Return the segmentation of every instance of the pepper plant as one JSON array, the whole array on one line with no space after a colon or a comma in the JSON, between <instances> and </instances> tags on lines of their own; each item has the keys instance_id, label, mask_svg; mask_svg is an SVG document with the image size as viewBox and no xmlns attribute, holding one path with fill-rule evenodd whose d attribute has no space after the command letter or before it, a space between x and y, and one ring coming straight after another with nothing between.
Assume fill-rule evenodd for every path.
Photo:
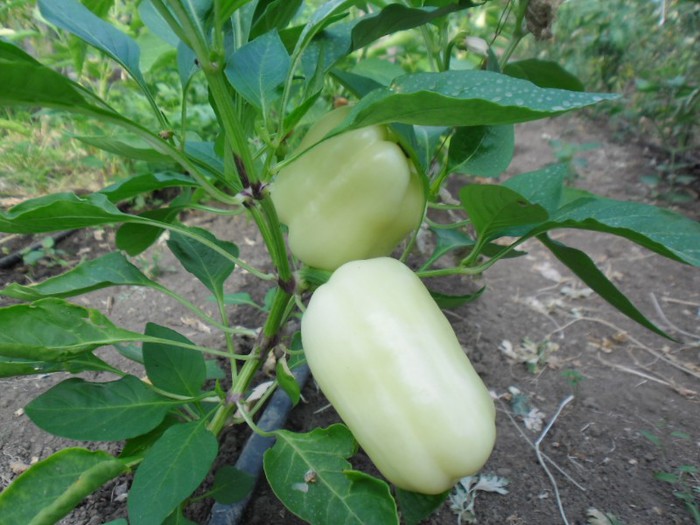
<instances>
[{"instance_id":1,"label":"pepper plant","mask_svg":"<svg viewBox=\"0 0 700 525\"><path fill-rule=\"evenodd\" d=\"M0 40L0 105L42 107L96 119L106 127L105 135L82 140L127 158L168 160L177 170L134 175L89 195L61 193L30 199L0 214L0 231L25 234L107 225L117 227L115 251L29 287L13 283L0 292L19 301L0 309L0 375L4 377L62 372L100 371L111 377L96 383L72 376L37 397L26 406L26 415L43 430L74 440L124 442L119 455L80 447L65 449L30 467L0 494L0 521L5 524L54 523L105 482L124 474L134 474L128 497L129 524L183 523L183 509L210 471L218 452L218 436L234 423L277 438L265 458L265 475L276 494L291 511L310 523L399 523L398 500L403 520L415 524L443 501L450 484L482 467L493 445L494 407L438 308L459 305L473 296L429 294L420 278L480 274L502 258L519 256L522 243L535 238L607 301L643 326L665 337L605 276L586 254L549 236L557 228L589 229L622 236L668 258L696 265L700 262L700 225L685 218L648 205L610 200L564 186L567 168L555 166L516 176L501 184L476 184L463 177L456 201L444 190L453 173L495 177L507 167L513 154L514 123L554 116L614 98L611 94L585 92L555 64L531 61L505 63L514 46L500 60L493 51L473 63L465 60L454 22L479 5L469 0L354 1L333 0L310 6L299 0L142 0L138 11L148 30L176 49L182 97L180 126L173 126L140 68L138 43L76 0L39 0L43 19L94 47L130 77L134 97L142 97L153 111L141 121L128 118L75 79L49 68L20 48ZM104 313L70 301L82 293L116 285L147 287L179 301L225 335L225 348L204 348L168 327L147 322L142 333L116 326ZM291 372L306 360L289 322L302 314L302 347L308 344L310 368L346 423L302 433L260 430L254 419L276 387L298 400L299 388ZM223 286L233 272L242 270L275 286L254 347L245 355L236 344L239 329L229 319ZM187 271L211 291L221 316L214 319L179 293L146 276L130 261L167 232L169 248ZM240 258L236 244L180 220L188 210L221 215L246 214L259 229L273 270L259 270ZM400 73L376 51L385 36L412 29L426 41L427 70ZM187 93L198 82L205 82L220 129L218 136L202 141L188 125ZM120 202L162 188L178 188L177 198L142 214L123 211ZM280 354L274 384L263 397L251 396L256 374L273 350ZM100 349L110 345L144 367L148 382L117 368ZM348 460L357 450L356 437L388 481L352 469ZM246 478L230 471L216 479L210 493L218 496L246 486ZM387 412L376 412L371 398L357 396L345 375L364 376ZM519 0L512 11L520 40L526 26L527 0ZM330 109L336 94L351 104L306 130L316 116ZM431 421L418 426L403 396L411 394ZM434 253L412 256L418 235L434 236ZM443 407L462 405L464 417L447 426ZM410 337L409 363L394 345ZM461 253L454 265L436 264L444 255ZM457 220L441 222L434 213L446 210ZM459 372L449 383L439 377L444 370ZM416 455L409 459L399 453L404 442ZM454 453L445 445L463 442ZM224 378L214 369L225 362Z\"/></svg>"}]
</instances>

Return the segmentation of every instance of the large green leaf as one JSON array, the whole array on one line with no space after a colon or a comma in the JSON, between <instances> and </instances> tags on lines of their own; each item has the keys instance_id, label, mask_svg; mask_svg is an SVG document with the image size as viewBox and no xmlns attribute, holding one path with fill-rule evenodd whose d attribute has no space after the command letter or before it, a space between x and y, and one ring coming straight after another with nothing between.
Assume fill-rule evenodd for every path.
<instances>
[{"instance_id":1,"label":"large green leaf","mask_svg":"<svg viewBox=\"0 0 700 525\"><path fill-rule=\"evenodd\" d=\"M58 384L36 398L26 406L26 413L35 424L50 433L70 439L97 441L115 441L131 438L146 433L158 426L170 410L177 406L178 402L158 395L142 381L133 376L128 375L118 380L101 383L91 383L79 378L69 378Z\"/></svg>"},{"instance_id":2,"label":"large green leaf","mask_svg":"<svg viewBox=\"0 0 700 525\"><path fill-rule=\"evenodd\" d=\"M83 294L95 290L111 286L126 285L152 287L159 286L147 277L135 266L128 261L125 256L118 252L113 252L92 260L89 260L66 272L29 286L12 283L0 291L0 295L11 297L27 301L35 300L46 297L58 297L65 298Z\"/></svg>"},{"instance_id":3,"label":"large green leaf","mask_svg":"<svg viewBox=\"0 0 700 525\"><path fill-rule=\"evenodd\" d=\"M21 60L10 61L0 57L0 78L2 78L2 89L0 89L0 106L13 106L17 105L40 106L65 109L71 111L89 113L101 111L89 103L84 92L77 83L71 81L60 74L36 62Z\"/></svg>"},{"instance_id":4,"label":"large green leaf","mask_svg":"<svg viewBox=\"0 0 700 525\"><path fill-rule=\"evenodd\" d=\"M39 64L34 58L19 47L3 40L0 40L0 60L5 60L11 62L26 62L32 64Z\"/></svg>"},{"instance_id":5,"label":"large green leaf","mask_svg":"<svg viewBox=\"0 0 700 525\"><path fill-rule=\"evenodd\" d=\"M279 96L278 89L286 80L291 64L291 59L277 32L272 31L257 38L239 49L229 57L225 72L230 83L249 103L266 113L274 100Z\"/></svg>"},{"instance_id":6,"label":"large green leaf","mask_svg":"<svg viewBox=\"0 0 700 525\"><path fill-rule=\"evenodd\" d=\"M218 443L216 437L207 429L204 421L195 421L173 426L166 430L148 452L135 474L128 501L129 521L131 525L150 525L162 523L199 485L207 475L218 452Z\"/></svg>"},{"instance_id":7,"label":"large green leaf","mask_svg":"<svg viewBox=\"0 0 700 525\"><path fill-rule=\"evenodd\" d=\"M309 433L299 434L284 430L276 431L277 443L265 453L264 460L265 473L272 489L289 510L312 525L338 524L347 525L364 525L372 523L387 525L399 523L396 507L387 483L350 469L352 465L346 460L356 451L356 444L350 431L343 425L337 424L324 429L316 429Z\"/></svg>"},{"instance_id":8,"label":"large green leaf","mask_svg":"<svg viewBox=\"0 0 700 525\"><path fill-rule=\"evenodd\" d=\"M118 222L137 221L136 217L122 212L104 195L97 193L81 197L71 193L58 193L24 201L5 212L0 212L0 231L11 233L35 233L65 230Z\"/></svg>"},{"instance_id":9,"label":"large green leaf","mask_svg":"<svg viewBox=\"0 0 700 525\"><path fill-rule=\"evenodd\" d=\"M87 496L109 480L128 470L127 464L102 451L92 451L81 448L66 448L33 465L4 490L0 494L0 510L3 525L53 525L65 516Z\"/></svg>"},{"instance_id":10,"label":"large green leaf","mask_svg":"<svg viewBox=\"0 0 700 525\"><path fill-rule=\"evenodd\" d=\"M556 115L617 97L617 95L598 93L585 93L553 89L540 88L528 81L489 71L477 70L454 70L436 73L415 73L396 78L390 87L377 89L361 99L335 133L370 125L397 122L409 124L444 126L474 126L508 124L528 121Z\"/></svg>"},{"instance_id":11,"label":"large green leaf","mask_svg":"<svg viewBox=\"0 0 700 525\"><path fill-rule=\"evenodd\" d=\"M560 242L551 239L545 233L537 238L565 265L577 275L585 284L613 306L633 320L650 330L665 337L670 338L666 333L646 318L622 292L618 290L612 282L597 267L587 254L577 249L567 246Z\"/></svg>"},{"instance_id":12,"label":"large green leaf","mask_svg":"<svg viewBox=\"0 0 700 525\"><path fill-rule=\"evenodd\" d=\"M39 0L38 4L41 14L46 20L54 25L71 33L96 48L105 53L122 66L136 81L144 92L150 92L147 84L140 71L140 49L133 39L93 13L77 0Z\"/></svg>"},{"instance_id":13,"label":"large green leaf","mask_svg":"<svg viewBox=\"0 0 700 525\"><path fill-rule=\"evenodd\" d=\"M186 270L194 275L216 296L223 296L223 285L234 269L234 263L209 247L191 237L176 232L172 232L168 241L168 246ZM217 239L214 235L207 231L199 228L189 228L193 232L215 244L233 256L238 256L239 251L235 244Z\"/></svg>"},{"instance_id":14,"label":"large green leaf","mask_svg":"<svg viewBox=\"0 0 700 525\"><path fill-rule=\"evenodd\" d=\"M9 357L47 361L59 361L66 360L99 347L119 342L142 340L144 336L115 326L108 318L99 311L82 307L57 298L45 298L30 304L21 304L0 308L0 354Z\"/></svg>"},{"instance_id":15,"label":"large green leaf","mask_svg":"<svg viewBox=\"0 0 700 525\"><path fill-rule=\"evenodd\" d=\"M206 379L206 368L204 356L199 352L163 343L145 342L143 346L143 358L147 374L153 385L165 391L185 396L194 396L198 395ZM187 338L171 329L152 323L147 323L145 334L165 340L172 340L192 344Z\"/></svg>"},{"instance_id":16,"label":"large green leaf","mask_svg":"<svg viewBox=\"0 0 700 525\"><path fill-rule=\"evenodd\" d=\"M499 125L495 126L481 126L459 127L451 137L448 153L448 158L451 172L462 173L482 177L496 177L506 170L512 159L515 148L515 134L513 125Z\"/></svg>"},{"instance_id":17,"label":"large green leaf","mask_svg":"<svg viewBox=\"0 0 700 525\"><path fill-rule=\"evenodd\" d=\"M664 209L642 203L620 201L603 198L590 197L576 200L565 206L552 215L549 221L533 230L534 234L556 228L577 228L614 234L625 238L666 257L700 267L700 223L684 216Z\"/></svg>"}]
</instances>

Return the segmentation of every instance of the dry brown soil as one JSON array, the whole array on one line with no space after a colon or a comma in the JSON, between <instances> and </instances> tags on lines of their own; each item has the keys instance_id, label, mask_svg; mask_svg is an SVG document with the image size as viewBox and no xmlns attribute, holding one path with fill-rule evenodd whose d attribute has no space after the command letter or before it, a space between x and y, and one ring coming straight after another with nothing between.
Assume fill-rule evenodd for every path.
<instances>
[{"instance_id":1,"label":"dry brown soil","mask_svg":"<svg viewBox=\"0 0 700 525\"><path fill-rule=\"evenodd\" d=\"M454 279L442 286L467 291L485 285L488 289L478 301L448 313L459 338L481 376L496 398L498 438L495 450L482 473L506 479L508 494L479 491L474 505L478 524L539 525L571 523L643 525L695 523L675 492L684 489L656 479L655 474L687 466L700 466L700 270L661 258L620 238L588 232L560 231L554 237L588 252L612 281L628 295L648 317L682 341L676 344L640 328L593 295L534 240L526 245L528 256L498 263L477 281ZM548 138L558 138L572 144L598 142L601 147L580 155L588 161L574 184L612 198L653 201L652 190L640 182L640 177L654 172L654 160L640 145L614 143L604 128L576 117L531 123L518 127L516 156L508 175L535 169L554 160ZM0 392L0 489L12 481L26 466L68 444L34 427L21 410L25 403L60 379L54 376L2 380ZM116 323L140 331L147 319L173 328L202 344L221 345L221 340L166 297L138 289L114 289L91 294L77 301L109 312ZM110 484L62 522L66 525L100 524L124 515L130 479L126 476ZM206 291L184 272L161 244L139 261L143 268L158 270L160 279L211 310ZM254 229L242 219L226 222L193 216L191 221L239 244L244 258L264 268L266 256ZM311 381L304 390L305 401L292 412L287 427L304 431L338 421ZM280 505L264 482L260 483L243 524L293 524L302 523ZM94 255L109 247L111 233L80 232L63 245L69 262ZM229 284L230 291L246 289L259 301L265 292L251 277L237 271ZM224 436L225 461L233 461L246 434L238 429ZM261 320L252 309L237 307L231 311L236 323L253 327ZM458 523L448 503L425 523L438 525ZM0 270L0 283L39 277L20 267L12 271ZM191 510L190 517L198 523L207 523L207 504ZM697 219L699 212L696 201L678 210ZM688 490L700 484L697 477L688 479ZM118 451L119 443L105 448Z\"/></svg>"}]
</instances>

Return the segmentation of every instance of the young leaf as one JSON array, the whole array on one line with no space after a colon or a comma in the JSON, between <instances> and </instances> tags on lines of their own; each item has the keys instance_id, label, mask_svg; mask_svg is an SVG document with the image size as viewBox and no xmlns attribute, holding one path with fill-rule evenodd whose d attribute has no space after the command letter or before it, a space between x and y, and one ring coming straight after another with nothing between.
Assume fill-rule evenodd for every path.
<instances>
[{"instance_id":1,"label":"young leaf","mask_svg":"<svg viewBox=\"0 0 700 525\"><path fill-rule=\"evenodd\" d=\"M150 525L163 522L199 485L204 479L209 471L218 451L218 443L216 437L207 429L204 421L194 421L169 427L148 452L135 474L128 501L129 521L131 525Z\"/></svg>"},{"instance_id":2,"label":"young leaf","mask_svg":"<svg viewBox=\"0 0 700 525\"><path fill-rule=\"evenodd\" d=\"M431 295L441 309L453 309L458 308L479 298L485 290L487 288L483 287L473 294L461 295L450 295L430 290Z\"/></svg>"},{"instance_id":3,"label":"young leaf","mask_svg":"<svg viewBox=\"0 0 700 525\"><path fill-rule=\"evenodd\" d=\"M303 3L303 0L259 0L253 14L253 21L250 33L250 39L252 40L263 34L273 30L282 30L289 24L299 10Z\"/></svg>"},{"instance_id":4,"label":"young leaf","mask_svg":"<svg viewBox=\"0 0 700 525\"><path fill-rule=\"evenodd\" d=\"M150 431L159 425L167 413L179 403L158 395L142 381L133 376L128 375L116 381L101 383L91 383L79 378L69 378L53 387L30 402L25 409L28 416L36 425L50 433L70 439L97 441L116 441L135 437Z\"/></svg>"},{"instance_id":5,"label":"young leaf","mask_svg":"<svg viewBox=\"0 0 700 525\"><path fill-rule=\"evenodd\" d=\"M301 392L300 387L290 369L284 357L278 361L276 365L276 377L280 386L287 394L290 398L293 406L296 406L301 397Z\"/></svg>"},{"instance_id":6,"label":"young leaf","mask_svg":"<svg viewBox=\"0 0 700 525\"><path fill-rule=\"evenodd\" d=\"M117 232L115 240L118 248L125 251L128 255L133 256L140 254L157 241L165 229L165 225L173 222L177 217L180 211L179 207L165 207L146 211L138 216L147 219L165 223L162 227L151 223L147 224L141 223L128 223L121 226Z\"/></svg>"},{"instance_id":7,"label":"young leaf","mask_svg":"<svg viewBox=\"0 0 700 525\"><path fill-rule=\"evenodd\" d=\"M369 523L398 524L397 510L388 486L385 482L350 470L351 466L347 459L355 453L356 445L353 436L344 425L337 424L324 429L316 429L309 433L299 434L284 430L276 431L277 443L264 455L264 469L271 487L279 499L296 515L313 525L336 523L363 525Z\"/></svg>"},{"instance_id":8,"label":"young leaf","mask_svg":"<svg viewBox=\"0 0 700 525\"><path fill-rule=\"evenodd\" d=\"M0 212L0 231L11 233L38 233L73 229L104 224L132 221L138 221L137 217L123 213L103 195L98 193L80 197L72 193L58 193L27 200L11 208L6 212Z\"/></svg>"},{"instance_id":9,"label":"young leaf","mask_svg":"<svg viewBox=\"0 0 700 525\"><path fill-rule=\"evenodd\" d=\"M103 371L110 368L105 362L92 354L88 353L66 361L55 362L51 362L36 360L22 359L0 356L0 378L27 375L38 375L49 374L62 371L74 374L87 371Z\"/></svg>"},{"instance_id":10,"label":"young leaf","mask_svg":"<svg viewBox=\"0 0 700 525\"><path fill-rule=\"evenodd\" d=\"M573 91L585 91L585 88L579 79L567 71L555 62L539 60L540 59L527 59L521 61L509 62L504 68L503 73L510 76L527 80L540 87L547 88L555 88Z\"/></svg>"},{"instance_id":11,"label":"young leaf","mask_svg":"<svg viewBox=\"0 0 700 525\"><path fill-rule=\"evenodd\" d=\"M110 201L115 202L123 201L144 193L175 187L198 187L197 183L189 176L177 173L165 172L159 172L133 176L113 184L100 190L99 193L106 195Z\"/></svg>"},{"instance_id":12,"label":"young leaf","mask_svg":"<svg viewBox=\"0 0 700 525\"><path fill-rule=\"evenodd\" d=\"M397 78L389 88L377 89L365 97L356 105L343 123L335 130L333 134L370 125L397 122L409 124L444 126L472 126L509 124L528 121L556 115L603 101L614 99L617 95L598 93L586 93L540 88L527 81L488 71L478 70L453 70L441 72L428 72L408 74Z\"/></svg>"},{"instance_id":13,"label":"young leaf","mask_svg":"<svg viewBox=\"0 0 700 525\"><path fill-rule=\"evenodd\" d=\"M544 208L550 214L556 212L561 206L564 182L569 170L565 164L555 164L537 170L517 175L504 182L503 186L507 187L517 192L534 204L538 204Z\"/></svg>"},{"instance_id":14,"label":"young leaf","mask_svg":"<svg viewBox=\"0 0 700 525\"><path fill-rule=\"evenodd\" d=\"M0 355L25 359L34 359L44 361L58 361L67 360L100 347L120 342L142 340L143 335L117 327L103 314L99 311L82 307L57 298L45 298L30 304L21 304L0 308Z\"/></svg>"},{"instance_id":15,"label":"young leaf","mask_svg":"<svg viewBox=\"0 0 700 525\"><path fill-rule=\"evenodd\" d=\"M223 285L234 269L234 263L209 247L194 239L177 232L172 232L168 241L168 246L186 270L196 277L217 297L223 295ZM207 231L199 228L191 228L192 232L215 244L233 256L238 256L239 252L238 248L235 244L217 239L214 235Z\"/></svg>"},{"instance_id":16,"label":"young leaf","mask_svg":"<svg viewBox=\"0 0 700 525\"><path fill-rule=\"evenodd\" d=\"M65 516L87 496L105 483L128 470L125 464L111 455L101 451L92 451L81 448L66 448L31 466L0 494L0 504L3 525L52 525Z\"/></svg>"},{"instance_id":17,"label":"young leaf","mask_svg":"<svg viewBox=\"0 0 700 525\"><path fill-rule=\"evenodd\" d=\"M431 228L436 237L436 245L432 255L422 266L420 270L425 270L431 266L442 257L451 251L462 248L470 247L474 246L475 242L472 238L463 233L459 230L449 228Z\"/></svg>"},{"instance_id":18,"label":"young leaf","mask_svg":"<svg viewBox=\"0 0 700 525\"><path fill-rule=\"evenodd\" d=\"M171 346L164 343L144 342L143 347L144 364L149 378L153 385L165 391L185 396L194 396L198 395L206 379L206 367L203 355L199 352L179 347ZM172 340L192 344L186 337L168 328L152 323L148 323L145 330L145 334L167 340Z\"/></svg>"},{"instance_id":19,"label":"young leaf","mask_svg":"<svg viewBox=\"0 0 700 525\"><path fill-rule=\"evenodd\" d=\"M278 95L278 89L286 80L291 64L291 60L277 32L272 31L262 35L239 49L229 57L225 71L228 79L231 84L250 104L266 113L271 104Z\"/></svg>"},{"instance_id":20,"label":"young leaf","mask_svg":"<svg viewBox=\"0 0 700 525\"><path fill-rule=\"evenodd\" d=\"M42 16L52 24L73 34L94 47L105 53L118 63L130 74L145 93L149 92L148 86L141 73L139 64L140 56L140 49L134 40L94 14L77 0L39 0L38 4Z\"/></svg>"},{"instance_id":21,"label":"young leaf","mask_svg":"<svg viewBox=\"0 0 700 525\"><path fill-rule=\"evenodd\" d=\"M518 193L504 186L472 184L463 187L460 191L460 199L477 232L479 243L483 244L487 241L507 233L512 235L514 229L528 225L537 225L548 219L548 212L541 206L530 202Z\"/></svg>"},{"instance_id":22,"label":"young leaf","mask_svg":"<svg viewBox=\"0 0 700 525\"><path fill-rule=\"evenodd\" d=\"M448 158L452 172L461 173L482 177L496 177L506 170L512 159L515 148L515 140L514 125L499 125L497 126L479 126L461 127L457 129L451 138L448 153Z\"/></svg>"},{"instance_id":23,"label":"young leaf","mask_svg":"<svg viewBox=\"0 0 700 525\"><path fill-rule=\"evenodd\" d=\"M556 257L575 274L590 288L618 310L649 330L669 339L674 339L646 318L623 293L618 290L615 286L597 267L587 254L577 249L567 246L560 242L553 240L544 234L537 237Z\"/></svg>"},{"instance_id":24,"label":"young leaf","mask_svg":"<svg viewBox=\"0 0 700 525\"><path fill-rule=\"evenodd\" d=\"M55 297L64 298L71 297L107 287L123 285L153 287L159 286L146 277L137 267L132 264L120 252L112 252L95 259L86 261L65 273L49 278L39 283L27 286L12 283L0 291L0 295L11 297L26 301L30 301L48 297Z\"/></svg>"},{"instance_id":25,"label":"young leaf","mask_svg":"<svg viewBox=\"0 0 700 525\"><path fill-rule=\"evenodd\" d=\"M360 49L384 36L423 25L454 12L479 5L467 0L456 0L442 7L423 7L413 8L404 6L400 4L390 4L385 7L375 14L362 17L352 29L352 50Z\"/></svg>"},{"instance_id":26,"label":"young leaf","mask_svg":"<svg viewBox=\"0 0 700 525\"><path fill-rule=\"evenodd\" d=\"M426 495L395 488L397 502L405 525L418 525L426 519L444 503L449 495L449 491L436 495Z\"/></svg>"},{"instance_id":27,"label":"young leaf","mask_svg":"<svg viewBox=\"0 0 700 525\"><path fill-rule=\"evenodd\" d=\"M232 466L222 466L216 472L212 488L207 495L219 503L229 505L242 500L250 494L254 487L256 479L255 477Z\"/></svg>"}]
</instances>

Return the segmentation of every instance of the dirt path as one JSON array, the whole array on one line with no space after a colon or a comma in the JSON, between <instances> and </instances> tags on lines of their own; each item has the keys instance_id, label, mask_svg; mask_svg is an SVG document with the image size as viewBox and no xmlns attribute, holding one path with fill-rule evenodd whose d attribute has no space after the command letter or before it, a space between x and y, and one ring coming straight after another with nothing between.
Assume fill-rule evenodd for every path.
<instances>
[{"instance_id":1,"label":"dirt path","mask_svg":"<svg viewBox=\"0 0 700 525\"><path fill-rule=\"evenodd\" d=\"M535 241L527 243L527 257L499 262L479 282L449 283L469 289L486 284L487 290L480 300L448 314L465 349L497 399L499 435L496 450L482 473L507 482L508 494L478 491L474 510L479 524L563 524L562 511L570 523L584 524L596 513L608 513L625 525L694 523L683 502L672 494L697 487L699 478L689 478L687 487L655 479L658 472L672 473L684 466L700 467L700 271L663 259L624 240L601 234L561 231L555 237L586 251L646 315L684 342L675 344L639 328L592 294ZM650 189L638 181L640 175L653 171L648 159L638 147L607 142L602 129L575 118L538 122L519 127L517 155L509 174L539 168L554 159L547 139L554 136L571 144L597 142L601 146L581 155L587 162L575 184L610 197L645 201ZM0 486L5 487L25 466L66 443L34 428L20 409L32 396L54 383L57 378L35 377L3 381L0 393L0 446ZM173 327L199 343L216 344L218 340L163 297L135 290L108 290L88 296L90 306L110 309L116 323L140 330L147 318ZM129 480L121 478L64 521L65 525L98 524L123 515ZM254 230L241 219L230 225L216 221L205 225L218 235L236 241L247 258L261 266L265 258ZM263 482L246 518L245 524L292 524L301 523L279 505ZM317 411L327 403L310 383L304 393L308 402L293 411L288 427L300 430L337 421L331 410ZM148 257L157 261L164 284L177 283L199 304L206 305L207 291L189 281L172 257L157 247ZM253 327L259 320L252 310L241 308L232 313L237 323ZM437 525L458 523L448 504L428 522ZM254 282L241 273L230 283L231 291ZM191 517L199 523L207 523L204 508ZM267 290L250 291L259 301ZM601 517L595 524L618 523Z\"/></svg>"}]
</instances>

